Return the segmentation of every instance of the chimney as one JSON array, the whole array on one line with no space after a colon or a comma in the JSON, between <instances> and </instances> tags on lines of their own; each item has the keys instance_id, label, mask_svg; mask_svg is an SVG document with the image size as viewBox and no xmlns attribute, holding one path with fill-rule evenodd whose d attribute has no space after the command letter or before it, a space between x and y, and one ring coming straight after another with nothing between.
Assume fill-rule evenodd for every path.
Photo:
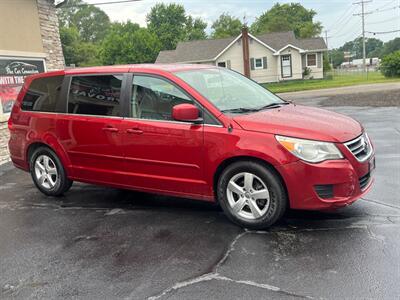
<instances>
[{"instance_id":1,"label":"chimney","mask_svg":"<svg viewBox=\"0 0 400 300\"><path fill-rule=\"evenodd\" d=\"M242 39L243 57L244 75L249 78L250 78L250 67L249 48L249 43L248 28L245 24L242 28Z\"/></svg>"}]
</instances>

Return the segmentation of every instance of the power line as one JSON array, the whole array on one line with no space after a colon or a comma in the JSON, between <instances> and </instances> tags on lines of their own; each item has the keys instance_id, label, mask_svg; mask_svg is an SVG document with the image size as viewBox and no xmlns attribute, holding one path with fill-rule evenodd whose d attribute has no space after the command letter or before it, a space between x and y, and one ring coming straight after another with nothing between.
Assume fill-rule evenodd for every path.
<instances>
[{"instance_id":1,"label":"power line","mask_svg":"<svg viewBox=\"0 0 400 300\"><path fill-rule=\"evenodd\" d=\"M353 20L353 15L351 14L348 19L344 23L340 24L340 28L335 32L334 31L333 36L336 36L344 30L345 30L347 25Z\"/></svg>"},{"instance_id":2,"label":"power line","mask_svg":"<svg viewBox=\"0 0 400 300\"><path fill-rule=\"evenodd\" d=\"M351 2L348 10L346 6L346 8L345 12L334 22L328 27L329 29L326 31L333 31L330 28L334 27L335 25L335 29L332 29L335 30L336 28L338 27L336 27L338 23L342 21L346 18L348 17L348 16L349 11L351 16L351 14L354 10L355 9L353 6L353 11L351 11L349 10L352 5Z\"/></svg>"},{"instance_id":3,"label":"power line","mask_svg":"<svg viewBox=\"0 0 400 300\"><path fill-rule=\"evenodd\" d=\"M336 36L329 36L329 38L333 38L333 37L337 39L346 36L346 37L352 35L357 32L358 32L358 28L356 31L353 31L349 32L349 31L343 34Z\"/></svg>"},{"instance_id":4,"label":"power line","mask_svg":"<svg viewBox=\"0 0 400 300\"><path fill-rule=\"evenodd\" d=\"M368 14L380 12L383 12L398 9L396 8L400 8L400 5L392 7L391 8L383 9L376 9L369 12L368 13Z\"/></svg>"},{"instance_id":5,"label":"power line","mask_svg":"<svg viewBox=\"0 0 400 300\"><path fill-rule=\"evenodd\" d=\"M400 32L400 30L394 30L390 31L382 31L378 32L366 31L366 33L370 33L375 35L378 34L378 35L380 34L384 34L393 33Z\"/></svg>"},{"instance_id":6,"label":"power line","mask_svg":"<svg viewBox=\"0 0 400 300\"><path fill-rule=\"evenodd\" d=\"M101 5L118 4L123 3L134 2L143 1L141 0L119 0L117 1L109 1L93 3L80 3L72 5L68 5L68 4L63 5L63 3L60 4L56 7L62 9L74 7L87 6L92 5L96 6L97 5ZM67 3L69 2L64 2Z\"/></svg>"},{"instance_id":7,"label":"power line","mask_svg":"<svg viewBox=\"0 0 400 300\"><path fill-rule=\"evenodd\" d=\"M381 24L390 22L394 20L399 20L399 17L393 17L395 18L391 18L383 21L368 23L368 25Z\"/></svg>"},{"instance_id":8,"label":"power line","mask_svg":"<svg viewBox=\"0 0 400 300\"><path fill-rule=\"evenodd\" d=\"M342 22L336 24L336 29L332 30L334 31L329 31L328 30L329 34L328 38L336 38L344 36L349 35L349 30L346 28L354 28L355 24L351 24L352 23L350 22L355 20L352 13L356 10L356 7L353 7L353 9L348 9L347 12L349 13L351 13L343 18L342 17ZM347 26L350 24L352 25L351 26Z\"/></svg>"},{"instance_id":9,"label":"power line","mask_svg":"<svg viewBox=\"0 0 400 300\"><path fill-rule=\"evenodd\" d=\"M376 9L378 10L382 9L390 5L395 2L397 2L397 0L392 0L394 1L391 1Z\"/></svg>"}]
</instances>

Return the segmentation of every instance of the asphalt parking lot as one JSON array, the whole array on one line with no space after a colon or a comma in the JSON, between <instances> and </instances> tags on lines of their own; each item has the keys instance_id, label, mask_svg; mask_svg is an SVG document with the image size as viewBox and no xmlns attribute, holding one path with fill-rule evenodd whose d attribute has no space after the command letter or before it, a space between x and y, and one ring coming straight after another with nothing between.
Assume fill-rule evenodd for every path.
<instances>
[{"instance_id":1,"label":"asphalt parking lot","mask_svg":"<svg viewBox=\"0 0 400 300\"><path fill-rule=\"evenodd\" d=\"M80 184L76 184L63 198L56 199L44 197L34 186L29 175L7 164L0 167L0 298L41 299L45 298L140 299L279 299L310 298L314 299L363 298L395 299L400 297L400 107L340 106L330 107L325 98L303 101L309 105L324 105L328 109L343 113L359 120L364 124L376 147L375 187L368 195L351 206L334 212L312 212L290 211L279 224L267 231L259 232L245 231L229 222L218 208L210 204Z\"/></svg>"}]
</instances>

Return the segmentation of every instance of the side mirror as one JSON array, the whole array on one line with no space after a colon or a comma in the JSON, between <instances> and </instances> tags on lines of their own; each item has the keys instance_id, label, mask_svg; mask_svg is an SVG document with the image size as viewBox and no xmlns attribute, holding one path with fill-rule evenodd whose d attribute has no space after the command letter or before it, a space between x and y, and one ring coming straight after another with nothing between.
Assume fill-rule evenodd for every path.
<instances>
[{"instance_id":1,"label":"side mirror","mask_svg":"<svg viewBox=\"0 0 400 300\"><path fill-rule=\"evenodd\" d=\"M199 109L194 105L190 104L177 104L179 105L175 105L172 109L172 117L174 120L187 122L191 122L195 124L201 124L203 121L203 119L199 117L200 113Z\"/></svg>"}]
</instances>

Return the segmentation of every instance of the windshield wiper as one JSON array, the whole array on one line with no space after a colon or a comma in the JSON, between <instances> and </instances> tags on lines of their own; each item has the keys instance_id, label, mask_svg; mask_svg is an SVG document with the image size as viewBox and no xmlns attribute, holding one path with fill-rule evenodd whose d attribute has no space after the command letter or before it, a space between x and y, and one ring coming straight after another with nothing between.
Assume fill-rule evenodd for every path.
<instances>
[{"instance_id":1,"label":"windshield wiper","mask_svg":"<svg viewBox=\"0 0 400 300\"><path fill-rule=\"evenodd\" d=\"M259 109L255 108L248 108L238 107L240 108L236 108L221 110L221 112L236 113L241 113L252 112L259 111Z\"/></svg>"},{"instance_id":2,"label":"windshield wiper","mask_svg":"<svg viewBox=\"0 0 400 300\"><path fill-rule=\"evenodd\" d=\"M229 109L221 110L222 112L235 113L236 113L257 112L261 110L272 108L281 107L279 106L290 104L289 102L274 102L276 103L271 103L267 105L257 108L248 108L242 107Z\"/></svg>"},{"instance_id":3,"label":"windshield wiper","mask_svg":"<svg viewBox=\"0 0 400 300\"><path fill-rule=\"evenodd\" d=\"M276 103L271 103L267 105L261 107L257 109L258 111L266 109L275 108L279 107L283 105L287 105L291 103L287 102L274 102Z\"/></svg>"}]
</instances>

